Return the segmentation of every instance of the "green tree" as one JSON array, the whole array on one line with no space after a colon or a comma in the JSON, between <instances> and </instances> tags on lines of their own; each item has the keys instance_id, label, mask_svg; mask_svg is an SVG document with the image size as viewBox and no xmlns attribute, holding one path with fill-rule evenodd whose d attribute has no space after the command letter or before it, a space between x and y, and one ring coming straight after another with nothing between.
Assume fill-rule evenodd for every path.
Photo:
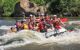
<instances>
[{"instance_id":1,"label":"green tree","mask_svg":"<svg viewBox=\"0 0 80 50\"><path fill-rule=\"evenodd\" d=\"M17 0L0 0L1 2L1 4L0 5L3 6L4 13L3 16L10 16L13 11L14 11L14 8L15 4L19 1Z\"/></svg>"},{"instance_id":2,"label":"green tree","mask_svg":"<svg viewBox=\"0 0 80 50\"><path fill-rule=\"evenodd\" d=\"M48 13L49 12L52 14L59 14L70 13L72 17L73 16L79 16L80 14L80 0L31 0L31 2L33 2L39 5L39 6L43 6L46 7L47 5L48 9ZM19 2L19 0L0 0L0 7L3 7L4 12L3 16L10 16L14 11L14 7L17 2Z\"/></svg>"},{"instance_id":3,"label":"green tree","mask_svg":"<svg viewBox=\"0 0 80 50\"><path fill-rule=\"evenodd\" d=\"M33 2L39 5L42 5L50 3L55 0L30 0Z\"/></svg>"},{"instance_id":4,"label":"green tree","mask_svg":"<svg viewBox=\"0 0 80 50\"><path fill-rule=\"evenodd\" d=\"M66 12L71 13L72 16L77 16L78 15L80 11L79 12L80 8L79 9L80 5L79 7L80 3L80 0L61 0L61 4L60 4L62 8L62 13Z\"/></svg>"}]
</instances>

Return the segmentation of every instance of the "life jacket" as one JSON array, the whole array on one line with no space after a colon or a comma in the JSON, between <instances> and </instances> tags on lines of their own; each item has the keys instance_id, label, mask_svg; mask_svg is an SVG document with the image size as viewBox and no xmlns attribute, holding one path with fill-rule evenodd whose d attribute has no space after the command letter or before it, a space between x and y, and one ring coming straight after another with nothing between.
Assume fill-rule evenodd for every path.
<instances>
[{"instance_id":1,"label":"life jacket","mask_svg":"<svg viewBox=\"0 0 80 50\"><path fill-rule=\"evenodd\" d=\"M40 22L38 26L39 30L43 30L45 27L43 23L44 22Z\"/></svg>"},{"instance_id":2,"label":"life jacket","mask_svg":"<svg viewBox=\"0 0 80 50\"><path fill-rule=\"evenodd\" d=\"M42 21L38 18L37 17L35 21L37 22L39 22Z\"/></svg>"},{"instance_id":3,"label":"life jacket","mask_svg":"<svg viewBox=\"0 0 80 50\"><path fill-rule=\"evenodd\" d=\"M57 29L61 29L59 21L53 21L53 26Z\"/></svg>"},{"instance_id":4,"label":"life jacket","mask_svg":"<svg viewBox=\"0 0 80 50\"><path fill-rule=\"evenodd\" d=\"M52 21L51 20L47 20L46 22L51 25L52 23Z\"/></svg>"},{"instance_id":5,"label":"life jacket","mask_svg":"<svg viewBox=\"0 0 80 50\"><path fill-rule=\"evenodd\" d=\"M46 16L46 20L50 20L50 16Z\"/></svg>"},{"instance_id":6,"label":"life jacket","mask_svg":"<svg viewBox=\"0 0 80 50\"><path fill-rule=\"evenodd\" d=\"M28 29L28 25L27 24L23 24L23 29Z\"/></svg>"},{"instance_id":7,"label":"life jacket","mask_svg":"<svg viewBox=\"0 0 80 50\"><path fill-rule=\"evenodd\" d=\"M34 29L34 27L32 23L29 23L28 26L29 29L32 30Z\"/></svg>"},{"instance_id":8,"label":"life jacket","mask_svg":"<svg viewBox=\"0 0 80 50\"><path fill-rule=\"evenodd\" d=\"M20 21L19 23L18 21L16 24L16 27L20 27L21 25Z\"/></svg>"},{"instance_id":9,"label":"life jacket","mask_svg":"<svg viewBox=\"0 0 80 50\"><path fill-rule=\"evenodd\" d=\"M22 26L23 25L19 22L17 22L16 25L17 31L19 31L23 29Z\"/></svg>"}]
</instances>

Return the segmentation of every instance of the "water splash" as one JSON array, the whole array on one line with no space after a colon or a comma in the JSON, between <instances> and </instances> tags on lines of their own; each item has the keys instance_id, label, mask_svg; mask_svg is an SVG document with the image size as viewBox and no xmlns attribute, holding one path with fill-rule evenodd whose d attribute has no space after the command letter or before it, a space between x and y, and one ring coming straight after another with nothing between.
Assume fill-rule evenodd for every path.
<instances>
[{"instance_id":1,"label":"water splash","mask_svg":"<svg viewBox=\"0 0 80 50\"><path fill-rule=\"evenodd\" d=\"M15 33L10 33L3 36L0 36L0 49L5 50L80 50L80 29L77 29L77 30L70 32L66 32L63 34L59 35L55 37L54 36L47 38L46 38L42 35L43 34L38 32L27 30L23 30L19 32Z\"/></svg>"}]
</instances>

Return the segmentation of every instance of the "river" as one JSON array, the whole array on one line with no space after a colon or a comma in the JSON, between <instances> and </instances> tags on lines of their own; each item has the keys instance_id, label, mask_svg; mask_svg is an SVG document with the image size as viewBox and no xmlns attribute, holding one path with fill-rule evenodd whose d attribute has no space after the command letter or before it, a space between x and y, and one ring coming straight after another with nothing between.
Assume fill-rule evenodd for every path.
<instances>
[{"instance_id":1,"label":"river","mask_svg":"<svg viewBox=\"0 0 80 50\"><path fill-rule=\"evenodd\" d=\"M80 50L80 29L77 29L77 31L67 32L65 32L65 33L55 37L53 36L49 38L45 38L42 34L42 33L37 32L28 30L23 30L19 32L15 33L17 34L13 33L9 35L6 35L0 36L0 50ZM12 20L0 20L0 29L1 29L3 29L3 31L1 30L0 31L1 34L3 34L4 30L7 29L11 26L13 26L15 22L15 20L10 21ZM71 23L75 23L77 21L71 21L73 22L69 22Z\"/></svg>"}]
</instances>

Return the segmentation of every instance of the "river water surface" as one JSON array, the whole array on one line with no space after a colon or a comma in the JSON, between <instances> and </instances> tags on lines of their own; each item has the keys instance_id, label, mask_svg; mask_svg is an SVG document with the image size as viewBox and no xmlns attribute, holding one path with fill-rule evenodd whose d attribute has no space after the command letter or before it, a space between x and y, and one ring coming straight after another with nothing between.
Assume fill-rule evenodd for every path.
<instances>
[{"instance_id":1,"label":"river water surface","mask_svg":"<svg viewBox=\"0 0 80 50\"><path fill-rule=\"evenodd\" d=\"M54 36L47 38L45 38L42 34L42 33L37 32L28 30L24 30L20 31L15 34L16 33L6 34L2 36L0 36L0 50L80 50L80 29L76 29L78 30L70 32L65 32L65 33L55 37ZM1 35L4 34L5 30L10 28L10 26L13 26L15 22L16 21L10 21L6 20L8 21L4 20L0 20L0 30L1 28L0 33ZM69 22L71 23L75 23L75 21L71 21L73 22Z\"/></svg>"}]
</instances>

